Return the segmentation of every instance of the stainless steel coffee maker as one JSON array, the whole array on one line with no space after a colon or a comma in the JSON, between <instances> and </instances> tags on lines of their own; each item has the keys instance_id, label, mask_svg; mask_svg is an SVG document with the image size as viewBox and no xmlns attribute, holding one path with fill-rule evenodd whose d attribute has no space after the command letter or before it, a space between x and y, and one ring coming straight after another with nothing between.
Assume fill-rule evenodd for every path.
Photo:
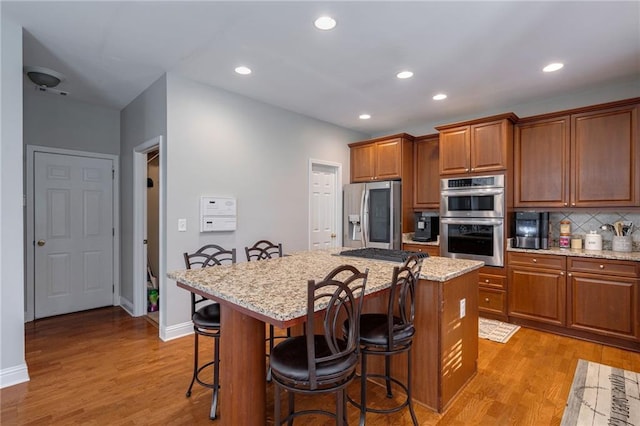
<instances>
[{"instance_id":1,"label":"stainless steel coffee maker","mask_svg":"<svg viewBox=\"0 0 640 426\"><path fill-rule=\"evenodd\" d=\"M516 212L514 221L515 231L515 237L513 241L513 247L532 249L549 249L549 212Z\"/></svg>"}]
</instances>

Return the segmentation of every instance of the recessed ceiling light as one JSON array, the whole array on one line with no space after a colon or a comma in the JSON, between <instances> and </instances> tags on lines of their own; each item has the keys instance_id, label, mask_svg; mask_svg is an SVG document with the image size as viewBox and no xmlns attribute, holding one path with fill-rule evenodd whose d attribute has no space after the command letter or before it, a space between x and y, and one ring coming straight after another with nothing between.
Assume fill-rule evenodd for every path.
<instances>
[{"instance_id":1,"label":"recessed ceiling light","mask_svg":"<svg viewBox=\"0 0 640 426\"><path fill-rule=\"evenodd\" d=\"M314 23L315 27L321 30L329 30L333 29L336 25L336 21L332 18L328 16L323 16L318 18L314 21Z\"/></svg>"},{"instance_id":2,"label":"recessed ceiling light","mask_svg":"<svg viewBox=\"0 0 640 426\"><path fill-rule=\"evenodd\" d=\"M397 74L397 78L401 79L405 79L410 78L413 76L413 72L409 71L402 71Z\"/></svg>"},{"instance_id":3,"label":"recessed ceiling light","mask_svg":"<svg viewBox=\"0 0 640 426\"><path fill-rule=\"evenodd\" d=\"M235 72L242 75L247 75L252 73L251 69L245 66L239 66L235 68Z\"/></svg>"},{"instance_id":4,"label":"recessed ceiling light","mask_svg":"<svg viewBox=\"0 0 640 426\"><path fill-rule=\"evenodd\" d=\"M369 114L362 114L358 117L362 120L367 120L371 118L371 115Z\"/></svg>"},{"instance_id":5,"label":"recessed ceiling light","mask_svg":"<svg viewBox=\"0 0 640 426\"><path fill-rule=\"evenodd\" d=\"M447 95L442 93L440 93L433 96L433 100L443 100L447 98Z\"/></svg>"},{"instance_id":6,"label":"recessed ceiling light","mask_svg":"<svg viewBox=\"0 0 640 426\"><path fill-rule=\"evenodd\" d=\"M543 71L546 72L553 72L563 68L564 64L560 63L551 63L543 68Z\"/></svg>"}]
</instances>

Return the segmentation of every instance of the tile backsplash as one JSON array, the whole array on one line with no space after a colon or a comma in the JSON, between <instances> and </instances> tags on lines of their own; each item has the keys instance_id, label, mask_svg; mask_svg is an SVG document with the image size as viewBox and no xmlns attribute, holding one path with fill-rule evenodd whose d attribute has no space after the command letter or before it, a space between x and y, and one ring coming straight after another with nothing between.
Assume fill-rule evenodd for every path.
<instances>
[{"instance_id":1,"label":"tile backsplash","mask_svg":"<svg viewBox=\"0 0 640 426\"><path fill-rule=\"evenodd\" d=\"M587 212L550 212L549 217L550 223L551 245L555 247L559 246L560 222L565 219L571 221L571 232L572 236L581 236L584 240L584 235L594 230L602 235L603 245L603 250L611 250L613 232L601 229L602 225L607 224L612 224L618 221L622 221L627 225L633 222L634 228L632 235L633 245L633 251L640 251L640 213L635 213Z\"/></svg>"}]
</instances>

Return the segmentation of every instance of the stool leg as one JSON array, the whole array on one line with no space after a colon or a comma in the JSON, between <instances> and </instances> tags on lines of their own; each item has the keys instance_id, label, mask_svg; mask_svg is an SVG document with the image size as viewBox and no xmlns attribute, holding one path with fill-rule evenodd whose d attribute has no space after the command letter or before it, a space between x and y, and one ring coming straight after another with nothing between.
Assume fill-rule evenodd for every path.
<instances>
[{"instance_id":1,"label":"stool leg","mask_svg":"<svg viewBox=\"0 0 640 426\"><path fill-rule=\"evenodd\" d=\"M412 421L414 426L418 426L417 419L413 408L412 397L412 383L411 376L412 378L411 355L411 348L408 349L407 356L408 373L407 380L407 393L409 410L411 415Z\"/></svg>"},{"instance_id":2,"label":"stool leg","mask_svg":"<svg viewBox=\"0 0 640 426\"><path fill-rule=\"evenodd\" d=\"M362 426L365 424L366 412L366 382L367 378L366 369L366 359L367 357L365 352L361 352L361 387L360 410L360 426Z\"/></svg>"},{"instance_id":3,"label":"stool leg","mask_svg":"<svg viewBox=\"0 0 640 426\"><path fill-rule=\"evenodd\" d=\"M389 398L393 397L391 389L390 370L390 356L386 355L385 356L385 376L387 395L385 395Z\"/></svg>"},{"instance_id":4,"label":"stool leg","mask_svg":"<svg viewBox=\"0 0 640 426\"><path fill-rule=\"evenodd\" d=\"M191 382L186 393L186 397L190 397L191 395L192 388L197 376L198 362L198 333L194 331L194 361L193 374Z\"/></svg>"},{"instance_id":5,"label":"stool leg","mask_svg":"<svg viewBox=\"0 0 640 426\"><path fill-rule=\"evenodd\" d=\"M293 419L291 416L294 412L295 411L294 404L295 403L294 398L294 393L289 391L288 393L289 395L289 417L288 426L293 426Z\"/></svg>"},{"instance_id":6,"label":"stool leg","mask_svg":"<svg viewBox=\"0 0 640 426\"><path fill-rule=\"evenodd\" d=\"M344 387L336 392L336 422L337 426L343 426L345 423L344 414L345 416L344 409Z\"/></svg>"},{"instance_id":7,"label":"stool leg","mask_svg":"<svg viewBox=\"0 0 640 426\"><path fill-rule=\"evenodd\" d=\"M269 356L273 349L274 343L274 326L270 324L269 329ZM267 375L266 379L268 383L270 383L272 379L272 377L271 366L269 365L267 369Z\"/></svg>"},{"instance_id":8,"label":"stool leg","mask_svg":"<svg viewBox=\"0 0 640 426\"><path fill-rule=\"evenodd\" d=\"M220 355L219 340L220 342L219 336L214 338L214 342L215 346L214 351L214 367L213 388L212 401L210 415L210 419L212 420L216 419L217 407L218 402L219 384L219 367Z\"/></svg>"}]
</instances>

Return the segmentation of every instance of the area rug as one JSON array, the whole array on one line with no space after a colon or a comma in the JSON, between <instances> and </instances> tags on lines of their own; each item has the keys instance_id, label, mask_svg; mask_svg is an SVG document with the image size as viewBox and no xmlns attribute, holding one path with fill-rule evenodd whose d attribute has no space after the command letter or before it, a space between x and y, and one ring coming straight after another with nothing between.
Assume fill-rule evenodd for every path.
<instances>
[{"instance_id":1,"label":"area rug","mask_svg":"<svg viewBox=\"0 0 640 426\"><path fill-rule=\"evenodd\" d=\"M580 359L576 368L572 385L561 423L561 426L577 426L588 425L592 426L611 425L640 426L640 373L620 369Z\"/></svg>"},{"instance_id":2,"label":"area rug","mask_svg":"<svg viewBox=\"0 0 640 426\"><path fill-rule=\"evenodd\" d=\"M499 321L482 318L480 316L479 321L479 337L501 343L506 343L520 328L520 326Z\"/></svg>"}]
</instances>

